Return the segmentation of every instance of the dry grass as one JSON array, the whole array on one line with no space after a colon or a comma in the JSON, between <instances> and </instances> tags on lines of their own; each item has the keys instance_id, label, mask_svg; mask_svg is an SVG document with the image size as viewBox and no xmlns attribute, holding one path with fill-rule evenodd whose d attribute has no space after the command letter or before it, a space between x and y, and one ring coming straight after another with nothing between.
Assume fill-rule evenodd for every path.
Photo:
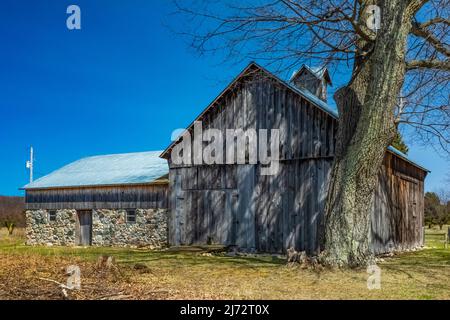
<instances>
[{"instance_id":1,"label":"dry grass","mask_svg":"<svg viewBox=\"0 0 450 320\"><path fill-rule=\"evenodd\" d=\"M366 270L324 270L304 269L298 266L288 267L284 260L274 256L234 257L208 254L201 248L193 248L180 250L152 251L133 249L105 248L86 248L28 247L23 244L23 238L17 237L9 238L0 233L0 298L31 299L62 299L61 289L55 284L38 278L48 278L64 283L67 278L64 271L67 266L75 264L80 266L82 275L82 290L70 292L69 297L76 299L290 299L450 299L450 249L444 249L431 235L438 231L432 230L427 238L431 238L431 244L426 249L395 256L378 263L382 271L381 290L367 290L367 275ZM96 263L98 257L103 254L113 256L117 259L117 267L111 269L99 268Z\"/></svg>"},{"instance_id":2,"label":"dry grass","mask_svg":"<svg viewBox=\"0 0 450 320\"><path fill-rule=\"evenodd\" d=\"M23 240L25 237L25 229L23 228L15 228L12 236L9 236L6 228L0 225L0 240L3 245L6 242L12 242L23 241Z\"/></svg>"}]
</instances>

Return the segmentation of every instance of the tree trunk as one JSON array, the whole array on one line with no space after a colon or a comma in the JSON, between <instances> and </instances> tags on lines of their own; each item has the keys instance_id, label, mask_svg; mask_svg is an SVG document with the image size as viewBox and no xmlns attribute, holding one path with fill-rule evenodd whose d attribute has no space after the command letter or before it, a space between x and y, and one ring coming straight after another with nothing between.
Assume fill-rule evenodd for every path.
<instances>
[{"instance_id":1,"label":"tree trunk","mask_svg":"<svg viewBox=\"0 0 450 320\"><path fill-rule=\"evenodd\" d=\"M335 96L340 115L335 158L325 209L322 261L327 265L356 267L369 264L373 258L370 241L371 236L370 221L374 191L378 181L378 176L387 148L395 137L394 108L404 80L406 39L411 27L411 10L408 6L409 1L401 0L378 1L382 14L382 27L373 43L363 44L369 54L356 59L351 81L347 86L338 90Z\"/></svg>"}]
</instances>

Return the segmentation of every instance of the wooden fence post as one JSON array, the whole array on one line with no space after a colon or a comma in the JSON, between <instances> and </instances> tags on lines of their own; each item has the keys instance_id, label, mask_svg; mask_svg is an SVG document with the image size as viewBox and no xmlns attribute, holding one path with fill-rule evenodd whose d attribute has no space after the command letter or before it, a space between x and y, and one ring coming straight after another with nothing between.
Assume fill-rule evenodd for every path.
<instances>
[{"instance_id":1,"label":"wooden fence post","mask_svg":"<svg viewBox=\"0 0 450 320\"><path fill-rule=\"evenodd\" d=\"M447 233L444 233L444 248L446 249L448 247L448 243L450 243L450 227L448 227Z\"/></svg>"},{"instance_id":2,"label":"wooden fence post","mask_svg":"<svg viewBox=\"0 0 450 320\"><path fill-rule=\"evenodd\" d=\"M450 227L448 227L447 234L446 243L450 243Z\"/></svg>"},{"instance_id":3,"label":"wooden fence post","mask_svg":"<svg viewBox=\"0 0 450 320\"><path fill-rule=\"evenodd\" d=\"M448 239L448 235L446 232L444 235L444 249L448 248L447 247Z\"/></svg>"}]
</instances>

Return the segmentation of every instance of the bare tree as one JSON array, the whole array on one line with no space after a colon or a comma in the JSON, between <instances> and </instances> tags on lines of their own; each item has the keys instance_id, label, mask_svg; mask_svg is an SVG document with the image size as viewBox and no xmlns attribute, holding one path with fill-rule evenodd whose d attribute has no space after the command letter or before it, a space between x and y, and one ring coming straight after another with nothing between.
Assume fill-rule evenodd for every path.
<instances>
[{"instance_id":1,"label":"bare tree","mask_svg":"<svg viewBox=\"0 0 450 320\"><path fill-rule=\"evenodd\" d=\"M10 235L13 233L15 227L25 227L25 217L24 210L25 206L23 197L14 197L0 196L0 228L4 226L8 231Z\"/></svg>"},{"instance_id":2,"label":"bare tree","mask_svg":"<svg viewBox=\"0 0 450 320\"><path fill-rule=\"evenodd\" d=\"M277 0L238 1L190 1L176 2L177 12L187 19L182 33L191 39L193 47L201 54L223 52L227 60L238 61L242 59L265 61L266 65L280 72L304 62L327 64L330 69L348 65L352 71L350 81L336 92L334 97L340 114L335 158L325 211L325 226L323 232L323 250L321 258L324 263L335 266L363 266L373 260L369 245L370 209L377 176L387 148L394 138L399 125L407 125L414 129L416 136L426 143L433 142L443 150L449 151L450 139L449 84L450 71L449 24L449 0ZM406 103L398 103L400 98Z\"/></svg>"}]
</instances>

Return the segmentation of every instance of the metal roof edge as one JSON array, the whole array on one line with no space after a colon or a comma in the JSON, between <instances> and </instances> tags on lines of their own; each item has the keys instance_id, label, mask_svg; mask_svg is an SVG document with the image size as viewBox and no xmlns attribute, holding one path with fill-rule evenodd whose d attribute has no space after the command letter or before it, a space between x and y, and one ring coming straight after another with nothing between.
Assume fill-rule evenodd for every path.
<instances>
[{"instance_id":1,"label":"metal roof edge","mask_svg":"<svg viewBox=\"0 0 450 320\"><path fill-rule=\"evenodd\" d=\"M423 166L412 160L405 154L399 150L392 146L387 147L387 151L392 153L396 155L406 161L424 171L428 173L431 173L431 171Z\"/></svg>"},{"instance_id":2,"label":"metal roof edge","mask_svg":"<svg viewBox=\"0 0 450 320\"><path fill-rule=\"evenodd\" d=\"M170 180L166 179L163 179L159 180L160 178L156 179L151 181L152 182L136 183L118 183L110 184L88 185L81 185L61 186L43 187L27 188L21 187L23 188L19 188L19 190L26 190L24 191L33 190L45 190L66 189L87 188L100 188L104 187L125 186L142 186L159 185L168 184Z\"/></svg>"},{"instance_id":3,"label":"metal roof edge","mask_svg":"<svg viewBox=\"0 0 450 320\"><path fill-rule=\"evenodd\" d=\"M144 154L153 153L155 154L155 158L159 158L158 154L161 153L161 150L154 151L145 151L139 152L121 153L107 154L88 156L75 160L66 164L59 168L54 170L47 174L17 189L20 190L37 190L50 189L73 188L89 187L112 186L139 185L148 184L154 183L160 179L166 175L164 175L153 180L148 182L133 183L119 183L105 184L77 185L61 186L39 187L27 187L29 185L39 181L39 180L51 175L69 166L77 163L84 160L111 156L130 155Z\"/></svg>"}]
</instances>

